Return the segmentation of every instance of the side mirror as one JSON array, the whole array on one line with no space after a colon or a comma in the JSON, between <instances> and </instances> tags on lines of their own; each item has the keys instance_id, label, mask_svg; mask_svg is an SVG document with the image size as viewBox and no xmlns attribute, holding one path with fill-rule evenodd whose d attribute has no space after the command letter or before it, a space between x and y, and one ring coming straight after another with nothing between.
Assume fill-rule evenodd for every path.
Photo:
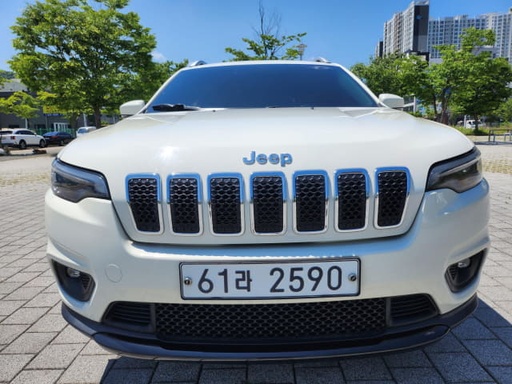
<instances>
[{"instance_id":1,"label":"side mirror","mask_svg":"<svg viewBox=\"0 0 512 384\"><path fill-rule=\"evenodd\" d=\"M144 100L132 100L121 105L120 108L120 112L122 116L131 116L137 114L145 105L145 104Z\"/></svg>"},{"instance_id":2,"label":"side mirror","mask_svg":"<svg viewBox=\"0 0 512 384\"><path fill-rule=\"evenodd\" d=\"M392 94L380 94L379 97L380 102L385 105L391 108L396 109L403 109L404 105L404 100L402 97Z\"/></svg>"}]
</instances>

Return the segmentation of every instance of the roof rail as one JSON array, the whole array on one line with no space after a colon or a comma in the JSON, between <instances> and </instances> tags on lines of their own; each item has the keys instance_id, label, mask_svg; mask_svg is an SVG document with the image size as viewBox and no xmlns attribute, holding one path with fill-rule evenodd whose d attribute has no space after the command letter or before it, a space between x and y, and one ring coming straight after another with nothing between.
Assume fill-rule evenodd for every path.
<instances>
[{"instance_id":1,"label":"roof rail","mask_svg":"<svg viewBox=\"0 0 512 384\"><path fill-rule=\"evenodd\" d=\"M319 57L314 60L315 62L326 63L331 63L330 61L322 57Z\"/></svg>"},{"instance_id":2,"label":"roof rail","mask_svg":"<svg viewBox=\"0 0 512 384\"><path fill-rule=\"evenodd\" d=\"M208 64L204 61L202 60L198 60L196 61L195 61L189 64L188 67L194 67L203 65Z\"/></svg>"}]
</instances>

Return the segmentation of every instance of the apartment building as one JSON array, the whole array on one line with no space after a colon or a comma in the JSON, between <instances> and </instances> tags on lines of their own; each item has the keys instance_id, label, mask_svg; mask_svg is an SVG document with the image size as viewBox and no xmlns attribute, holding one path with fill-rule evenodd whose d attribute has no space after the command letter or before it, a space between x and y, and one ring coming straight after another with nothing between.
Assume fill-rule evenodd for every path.
<instances>
[{"instance_id":1,"label":"apartment building","mask_svg":"<svg viewBox=\"0 0 512 384\"><path fill-rule=\"evenodd\" d=\"M427 49L428 25L429 17L429 0L421 0L419 1L413 1L405 11L394 14L392 18L384 24L384 33L382 51L383 55L387 55L392 53L399 52L403 53L408 52L425 52Z\"/></svg>"},{"instance_id":2,"label":"apartment building","mask_svg":"<svg viewBox=\"0 0 512 384\"><path fill-rule=\"evenodd\" d=\"M512 63L512 8L509 13L503 14L493 13L472 17L465 15L435 19L429 20L428 37L428 50L432 59L435 60L440 58L439 52L435 47L441 45L455 45L460 48L461 39L461 35L464 30L471 27L484 30L489 29L494 31L496 38L495 45L490 49L494 57L502 57L507 59Z\"/></svg>"},{"instance_id":3,"label":"apartment building","mask_svg":"<svg viewBox=\"0 0 512 384\"><path fill-rule=\"evenodd\" d=\"M506 13L491 13L473 17L466 15L433 19L429 19L429 0L424 1L413 1L406 10L395 14L391 19L384 23L383 40L379 43L380 49L376 50L376 55L380 56L395 53L418 52L422 53L427 52L431 60L435 61L440 59L439 51L435 48L440 45L455 45L460 48L462 31L471 27L478 29L490 29L494 31L496 38L495 46L486 48L492 52L493 56L507 58L512 64L512 8Z\"/></svg>"}]
</instances>

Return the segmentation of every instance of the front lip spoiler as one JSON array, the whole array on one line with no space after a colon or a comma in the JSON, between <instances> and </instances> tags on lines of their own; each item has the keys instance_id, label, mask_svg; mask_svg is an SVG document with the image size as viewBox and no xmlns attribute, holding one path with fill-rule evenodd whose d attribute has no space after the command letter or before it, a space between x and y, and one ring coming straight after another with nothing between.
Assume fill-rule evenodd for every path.
<instances>
[{"instance_id":1,"label":"front lip spoiler","mask_svg":"<svg viewBox=\"0 0 512 384\"><path fill-rule=\"evenodd\" d=\"M248 345L247 351L225 352L219 352L223 349L220 345L208 346L202 350L199 344L193 349L179 349L179 345L162 343L148 335L143 335L149 338L127 336L115 334L116 329L90 320L76 313L63 304L62 309L62 315L72 326L93 339L105 349L116 354L124 356L147 359L170 360L215 361L279 360L327 358L371 354L404 350L421 347L439 340L474 311L478 304L478 299L475 294L472 298L451 312L416 324L414 331L409 328L406 332L390 334L371 339L366 339L359 341L337 341L329 343L307 345L307 348L301 348L301 345L284 350L272 351L271 347L264 351L251 351Z\"/></svg>"}]
</instances>

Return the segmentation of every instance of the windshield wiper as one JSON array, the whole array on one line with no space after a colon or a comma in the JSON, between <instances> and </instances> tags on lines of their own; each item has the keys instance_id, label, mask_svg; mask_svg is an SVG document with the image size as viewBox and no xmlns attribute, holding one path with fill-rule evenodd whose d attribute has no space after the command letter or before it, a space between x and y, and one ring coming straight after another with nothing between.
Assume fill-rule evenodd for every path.
<instances>
[{"instance_id":1,"label":"windshield wiper","mask_svg":"<svg viewBox=\"0 0 512 384\"><path fill-rule=\"evenodd\" d=\"M151 108L155 111L170 111L168 112L177 111L196 111L201 109L200 107L184 105L185 104L159 104L155 105L152 105Z\"/></svg>"}]
</instances>

